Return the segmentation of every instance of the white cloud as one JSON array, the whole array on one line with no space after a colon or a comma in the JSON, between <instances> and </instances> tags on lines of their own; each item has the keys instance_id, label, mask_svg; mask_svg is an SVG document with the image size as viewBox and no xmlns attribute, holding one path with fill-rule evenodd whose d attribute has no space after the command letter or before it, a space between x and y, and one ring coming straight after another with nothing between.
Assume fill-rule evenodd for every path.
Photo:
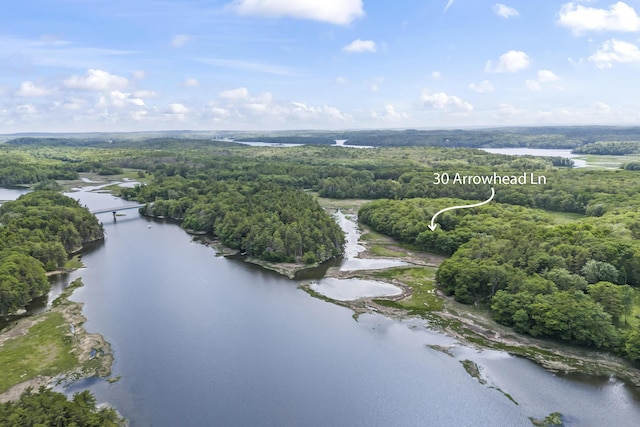
<instances>
[{"instance_id":1,"label":"white cloud","mask_svg":"<svg viewBox=\"0 0 640 427\"><path fill-rule=\"evenodd\" d=\"M335 24L345 25L365 15L362 0L247 0L234 0L228 5L238 13L244 15L256 15L270 17L289 17L293 18L313 20Z\"/></svg>"},{"instance_id":2,"label":"white cloud","mask_svg":"<svg viewBox=\"0 0 640 427\"><path fill-rule=\"evenodd\" d=\"M226 118L230 117L231 114L229 110L225 108L214 106L209 107L209 112L216 118Z\"/></svg>"},{"instance_id":3,"label":"white cloud","mask_svg":"<svg viewBox=\"0 0 640 427\"><path fill-rule=\"evenodd\" d=\"M65 110L69 110L71 111L76 110L85 109L87 105L87 100L80 98L71 98L64 101L60 103L57 103L53 106L60 107Z\"/></svg>"},{"instance_id":4,"label":"white cloud","mask_svg":"<svg viewBox=\"0 0 640 427\"><path fill-rule=\"evenodd\" d=\"M232 100L247 99L249 96L249 92L247 88L243 87L235 89L234 89L221 92L219 95L220 98L228 99Z\"/></svg>"},{"instance_id":5,"label":"white cloud","mask_svg":"<svg viewBox=\"0 0 640 427\"><path fill-rule=\"evenodd\" d=\"M535 80L528 80L524 82L525 85L529 90L537 92L542 90L547 83L551 83L556 82L561 79L557 74L550 70L538 70L537 79ZM556 89L560 89L560 88L556 86Z\"/></svg>"},{"instance_id":6,"label":"white cloud","mask_svg":"<svg viewBox=\"0 0 640 427\"><path fill-rule=\"evenodd\" d=\"M158 96L158 95L155 91L149 90L138 90L133 92L133 96L139 98L154 98Z\"/></svg>"},{"instance_id":7,"label":"white cloud","mask_svg":"<svg viewBox=\"0 0 640 427\"><path fill-rule=\"evenodd\" d=\"M337 78L336 76L335 82L340 85L344 85L348 84L348 80L347 78L342 76L338 76Z\"/></svg>"},{"instance_id":8,"label":"white cloud","mask_svg":"<svg viewBox=\"0 0 640 427\"><path fill-rule=\"evenodd\" d=\"M127 106L132 105L140 107L146 107L143 99L134 96L130 93L122 92L118 90L114 90L106 94L101 95L98 102L97 107L102 108L114 107L119 108L123 108Z\"/></svg>"},{"instance_id":9,"label":"white cloud","mask_svg":"<svg viewBox=\"0 0 640 427\"><path fill-rule=\"evenodd\" d=\"M492 61L488 61L485 67L485 72L498 73L503 73L507 72L512 73L528 68L531 62L529 57L524 51L519 51L511 50L499 57L498 64L494 65Z\"/></svg>"},{"instance_id":10,"label":"white cloud","mask_svg":"<svg viewBox=\"0 0 640 427\"><path fill-rule=\"evenodd\" d=\"M483 80L482 82L478 84L472 83L469 84L469 89L476 92L481 93L486 93L495 91L493 86L489 80Z\"/></svg>"},{"instance_id":11,"label":"white cloud","mask_svg":"<svg viewBox=\"0 0 640 427\"><path fill-rule=\"evenodd\" d=\"M186 114L191 110L184 105L180 103L170 103L165 111L165 116L182 120L186 117Z\"/></svg>"},{"instance_id":12,"label":"white cloud","mask_svg":"<svg viewBox=\"0 0 640 427\"><path fill-rule=\"evenodd\" d=\"M319 120L317 119L329 120L335 122L352 122L353 118L348 114L341 112L338 108L326 105L321 107L309 106L307 104L299 102L291 102L293 109L287 113L295 117L306 121L311 120Z\"/></svg>"},{"instance_id":13,"label":"white cloud","mask_svg":"<svg viewBox=\"0 0 640 427\"><path fill-rule=\"evenodd\" d=\"M545 69L537 71L537 80L526 80L525 85L529 90L534 91L541 91L546 85L550 83L557 82L560 78L556 74L549 70L543 70ZM557 89L561 89L559 86L553 86Z\"/></svg>"},{"instance_id":14,"label":"white cloud","mask_svg":"<svg viewBox=\"0 0 640 427\"><path fill-rule=\"evenodd\" d=\"M501 103L503 104L499 104L499 117L502 116L513 117L522 116L525 112L524 110L516 108L516 107L510 104L509 104Z\"/></svg>"},{"instance_id":15,"label":"white cloud","mask_svg":"<svg viewBox=\"0 0 640 427\"><path fill-rule=\"evenodd\" d=\"M589 61L594 62L598 68L611 68L614 62L626 63L635 62L640 62L640 50L636 44L614 39L611 39L604 42L596 52L588 58Z\"/></svg>"},{"instance_id":16,"label":"white cloud","mask_svg":"<svg viewBox=\"0 0 640 427\"><path fill-rule=\"evenodd\" d=\"M494 5L492 9L495 14L502 17L506 19L511 18L509 17L519 16L519 12L515 9L510 7L499 3Z\"/></svg>"},{"instance_id":17,"label":"white cloud","mask_svg":"<svg viewBox=\"0 0 640 427\"><path fill-rule=\"evenodd\" d=\"M608 31L635 32L640 30L640 18L637 14L634 8L620 1L610 6L609 10L587 7L571 2L563 5L559 13L558 23L563 26L568 28L576 35L580 35L588 31Z\"/></svg>"},{"instance_id":18,"label":"white cloud","mask_svg":"<svg viewBox=\"0 0 640 427\"><path fill-rule=\"evenodd\" d=\"M128 80L124 77L111 74L107 71L96 69L89 69L85 75L86 76L80 76L74 75L64 81L64 85L68 88L73 89L95 91L99 91L121 89L128 85Z\"/></svg>"},{"instance_id":19,"label":"white cloud","mask_svg":"<svg viewBox=\"0 0 640 427\"><path fill-rule=\"evenodd\" d=\"M49 89L42 87L36 86L33 82L29 81L24 81L26 82L22 82L20 88L14 93L18 96L23 97L42 97L47 96L55 92L53 89Z\"/></svg>"},{"instance_id":20,"label":"white cloud","mask_svg":"<svg viewBox=\"0 0 640 427\"><path fill-rule=\"evenodd\" d=\"M193 78L188 78L183 81L182 85L186 87L197 87L199 86L199 82L197 79Z\"/></svg>"},{"instance_id":21,"label":"white cloud","mask_svg":"<svg viewBox=\"0 0 640 427\"><path fill-rule=\"evenodd\" d=\"M375 42L370 40L366 40L356 39L348 45L344 46L342 49L343 52L352 53L361 53L368 52L375 53L377 50L377 46Z\"/></svg>"},{"instance_id":22,"label":"white cloud","mask_svg":"<svg viewBox=\"0 0 640 427\"><path fill-rule=\"evenodd\" d=\"M380 113L373 111L371 116L375 119L380 119L386 122L390 122L397 123L402 122L410 118L409 114L402 112L398 112L393 105L389 104L385 106L384 111Z\"/></svg>"},{"instance_id":23,"label":"white cloud","mask_svg":"<svg viewBox=\"0 0 640 427\"><path fill-rule=\"evenodd\" d=\"M18 105L16 108L16 112L21 115L26 116L33 115L37 113L37 109L34 105L30 104L24 104L22 105Z\"/></svg>"},{"instance_id":24,"label":"white cloud","mask_svg":"<svg viewBox=\"0 0 640 427\"><path fill-rule=\"evenodd\" d=\"M183 34L180 34L176 35L172 38L171 43L172 46L177 48L182 47L190 40L190 36Z\"/></svg>"},{"instance_id":25,"label":"white cloud","mask_svg":"<svg viewBox=\"0 0 640 427\"><path fill-rule=\"evenodd\" d=\"M437 80L441 78L442 77L442 73L438 71L434 71L431 73L431 77L435 80Z\"/></svg>"},{"instance_id":26,"label":"white cloud","mask_svg":"<svg viewBox=\"0 0 640 427\"><path fill-rule=\"evenodd\" d=\"M544 83L554 82L559 80L559 78L556 74L549 70L539 70L537 74L539 82Z\"/></svg>"},{"instance_id":27,"label":"white cloud","mask_svg":"<svg viewBox=\"0 0 640 427\"><path fill-rule=\"evenodd\" d=\"M427 91L423 91L422 97L425 107L429 107L437 110L441 110L449 112L469 112L473 111L473 106L469 103L456 96L445 94L447 93L442 92L431 94Z\"/></svg>"},{"instance_id":28,"label":"white cloud","mask_svg":"<svg viewBox=\"0 0 640 427\"><path fill-rule=\"evenodd\" d=\"M207 118L215 123L223 123L228 127L230 122L235 126L247 128L269 129L286 126L292 128L322 127L327 126L340 127L353 122L353 117L330 105L314 106L301 101L277 101L269 91L256 95L251 94L247 88L242 87L220 93L217 100L210 103L205 111Z\"/></svg>"}]
</instances>

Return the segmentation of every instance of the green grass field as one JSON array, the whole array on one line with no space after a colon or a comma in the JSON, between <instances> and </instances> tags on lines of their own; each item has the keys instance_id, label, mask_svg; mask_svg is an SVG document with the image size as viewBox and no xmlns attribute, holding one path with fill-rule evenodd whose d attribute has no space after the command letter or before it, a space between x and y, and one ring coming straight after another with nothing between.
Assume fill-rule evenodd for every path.
<instances>
[{"instance_id":1,"label":"green grass field","mask_svg":"<svg viewBox=\"0 0 640 427\"><path fill-rule=\"evenodd\" d=\"M26 335L9 339L0 346L0 365L2 373L0 377L0 394L14 385L31 379L39 375L48 376L54 376L72 369L78 362L77 358L72 352L72 339L69 335L69 326L64 320L62 314L55 312L50 312L42 315L44 319L32 326Z\"/></svg>"},{"instance_id":2,"label":"green grass field","mask_svg":"<svg viewBox=\"0 0 640 427\"><path fill-rule=\"evenodd\" d=\"M578 213L564 212L544 211L547 213L553 218L556 223L561 224L567 223L583 219L588 217L585 215Z\"/></svg>"},{"instance_id":3,"label":"green grass field","mask_svg":"<svg viewBox=\"0 0 640 427\"><path fill-rule=\"evenodd\" d=\"M396 302L382 302L383 305L393 306L405 309L415 313L434 311L442 309L442 300L437 296L435 291L434 276L436 269L429 267L408 267L406 268L397 268L374 273L374 277L390 279L396 279L412 288L412 295L408 299ZM379 303L383 300L375 300Z\"/></svg>"}]
</instances>

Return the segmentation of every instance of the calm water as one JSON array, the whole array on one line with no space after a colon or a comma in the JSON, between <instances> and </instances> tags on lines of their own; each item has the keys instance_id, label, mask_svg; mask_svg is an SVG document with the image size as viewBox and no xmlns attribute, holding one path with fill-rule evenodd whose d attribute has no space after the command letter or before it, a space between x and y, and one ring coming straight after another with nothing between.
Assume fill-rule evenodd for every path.
<instances>
[{"instance_id":1,"label":"calm water","mask_svg":"<svg viewBox=\"0 0 640 427\"><path fill-rule=\"evenodd\" d=\"M311 297L298 288L298 283L236 260L217 257L212 249L195 241L175 224L149 221L130 211L115 222L110 214L100 215L107 231L106 241L82 255L87 267L68 276L67 281L81 275L86 285L75 292L72 299L83 302L88 331L102 333L112 344L115 354L114 376L122 376L114 385L98 379L85 380L66 389L69 393L89 387L101 402L110 402L137 426L531 426L528 416L542 418L555 410L564 413L569 426L640 426L640 403L622 382L615 380L592 378L565 378L548 373L533 363L496 351L478 351L456 344L451 338L429 330L421 320L396 321L377 315L364 315L354 320L352 311ZM91 193L74 194L92 209L128 203L108 195ZM464 370L459 360L473 359L489 382L482 386ZM429 345L451 346L452 356L433 349ZM512 403L498 388L511 395L519 404Z\"/></svg>"},{"instance_id":2,"label":"calm water","mask_svg":"<svg viewBox=\"0 0 640 427\"><path fill-rule=\"evenodd\" d=\"M522 148L484 148L481 150L494 154L517 155L545 156L550 157L560 157L572 159L574 162L574 167L587 167L587 161L575 158L581 155L571 153L571 150L559 149L544 149Z\"/></svg>"},{"instance_id":3,"label":"calm water","mask_svg":"<svg viewBox=\"0 0 640 427\"><path fill-rule=\"evenodd\" d=\"M340 279L331 277L327 277L320 280L321 281L311 283L310 288L320 294L335 300L342 301L350 301L365 297L376 297L398 295L402 293L402 289L389 283L379 281L359 279Z\"/></svg>"},{"instance_id":4,"label":"calm water","mask_svg":"<svg viewBox=\"0 0 640 427\"><path fill-rule=\"evenodd\" d=\"M0 204L4 201L13 200L17 199L20 195L28 193L30 190L23 188L6 188L0 187Z\"/></svg>"},{"instance_id":5,"label":"calm water","mask_svg":"<svg viewBox=\"0 0 640 427\"><path fill-rule=\"evenodd\" d=\"M365 250L365 247L359 244L360 233L357 223L357 219L355 215L345 215L340 210L333 215L337 222L345 233L346 241L344 259L339 268L342 271L371 270L409 265L405 262L394 259L374 258L358 258L359 254Z\"/></svg>"}]
</instances>

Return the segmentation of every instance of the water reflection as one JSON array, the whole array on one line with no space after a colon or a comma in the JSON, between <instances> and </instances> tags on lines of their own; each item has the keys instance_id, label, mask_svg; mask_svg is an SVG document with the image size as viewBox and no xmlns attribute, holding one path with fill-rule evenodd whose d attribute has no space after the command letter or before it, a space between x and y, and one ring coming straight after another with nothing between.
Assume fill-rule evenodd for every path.
<instances>
[{"instance_id":1,"label":"water reflection","mask_svg":"<svg viewBox=\"0 0 640 427\"><path fill-rule=\"evenodd\" d=\"M348 279L324 278L318 282L314 282L309 285L311 289L329 298L340 301L349 301L367 297L377 297L398 295L402 293L402 289L398 287L385 282L359 279Z\"/></svg>"}]
</instances>

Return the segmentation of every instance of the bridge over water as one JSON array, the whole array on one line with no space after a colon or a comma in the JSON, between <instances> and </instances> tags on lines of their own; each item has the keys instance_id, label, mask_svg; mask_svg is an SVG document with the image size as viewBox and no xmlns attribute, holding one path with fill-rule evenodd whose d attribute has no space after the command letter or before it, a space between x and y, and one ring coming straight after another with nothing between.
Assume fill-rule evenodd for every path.
<instances>
[{"instance_id":1,"label":"bridge over water","mask_svg":"<svg viewBox=\"0 0 640 427\"><path fill-rule=\"evenodd\" d=\"M147 205L145 204L139 204L137 205L124 206L109 208L105 208L93 210L89 211L93 214L98 214L110 212L114 213L119 211L135 209L138 209Z\"/></svg>"}]
</instances>

